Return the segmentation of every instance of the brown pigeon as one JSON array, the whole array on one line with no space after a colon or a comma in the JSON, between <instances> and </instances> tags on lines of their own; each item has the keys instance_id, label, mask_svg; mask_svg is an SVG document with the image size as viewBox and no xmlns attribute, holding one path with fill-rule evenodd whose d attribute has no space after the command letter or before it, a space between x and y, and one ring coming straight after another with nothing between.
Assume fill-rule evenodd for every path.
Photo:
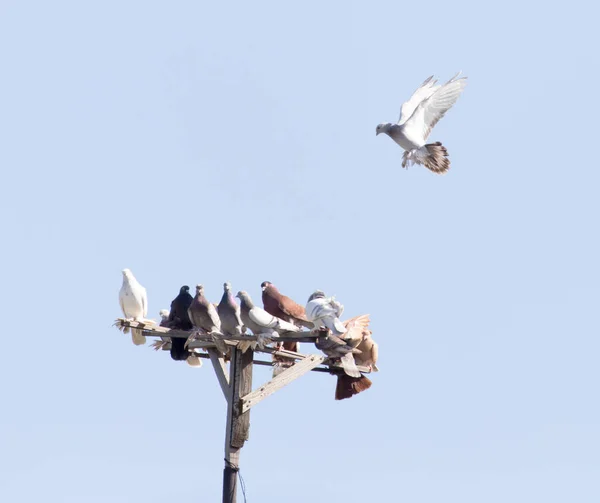
<instances>
[{"instance_id":1,"label":"brown pigeon","mask_svg":"<svg viewBox=\"0 0 600 503\"><path fill-rule=\"evenodd\" d=\"M368 328L370 320L368 315L360 315L343 322L346 328L346 332L343 337L350 346L355 347L362 352L354 355L355 364L363 366L370 366L375 372L377 369L375 363L377 359L377 346L371 338L371 332ZM371 387L372 381L362 374L360 377L352 377L344 373L339 373L335 393L335 399L340 400L349 398Z\"/></svg>"},{"instance_id":2,"label":"brown pigeon","mask_svg":"<svg viewBox=\"0 0 600 503\"><path fill-rule=\"evenodd\" d=\"M266 281L261 284L263 305L264 309L271 315L298 326L302 326L311 329L315 326L306 318L305 308L286 296L281 294L277 288L270 282ZM298 351L298 342L283 342L284 349L291 351Z\"/></svg>"},{"instance_id":3,"label":"brown pigeon","mask_svg":"<svg viewBox=\"0 0 600 503\"><path fill-rule=\"evenodd\" d=\"M282 319L299 327L303 326L310 329L314 329L314 325L306 318L305 308L286 296L281 294L274 284L268 281L264 281L261 285L262 291L263 309L273 316ZM273 355L273 360L275 363L273 374L274 377L291 364L290 360ZM296 352L298 351L298 343L294 341L288 341L283 343L283 349Z\"/></svg>"}]
</instances>

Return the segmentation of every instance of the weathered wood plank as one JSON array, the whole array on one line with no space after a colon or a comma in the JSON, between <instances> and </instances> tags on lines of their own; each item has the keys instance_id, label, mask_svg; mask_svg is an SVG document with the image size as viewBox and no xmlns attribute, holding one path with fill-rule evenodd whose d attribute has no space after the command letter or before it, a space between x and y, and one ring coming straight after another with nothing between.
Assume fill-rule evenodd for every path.
<instances>
[{"instance_id":1,"label":"weathered wood plank","mask_svg":"<svg viewBox=\"0 0 600 503\"><path fill-rule=\"evenodd\" d=\"M166 336L187 338L191 333L191 331L187 331L171 329L151 323L127 320L119 318L115 321L114 325L121 329L122 327L138 328L144 331L144 335L149 337L156 336ZM309 331L303 331L301 332L287 332L274 339L282 342L289 341L305 342L312 343L320 336ZM253 335L245 335L241 336L224 336L222 337L232 341L247 340L257 340L257 336ZM211 335L200 335L197 340L202 340L211 341Z\"/></svg>"},{"instance_id":2,"label":"weathered wood plank","mask_svg":"<svg viewBox=\"0 0 600 503\"><path fill-rule=\"evenodd\" d=\"M336 369L343 370L343 367L339 364L327 363L326 359L321 365L325 366L322 368L317 367L310 370L316 372L327 373L331 373L331 369ZM254 359L253 364L261 366L267 366L271 367L275 364L271 361L255 360ZM357 366L358 370L363 373L372 373L370 368L361 366ZM209 355L204 353L194 353L194 355L200 358L209 359Z\"/></svg>"},{"instance_id":3,"label":"weathered wood plank","mask_svg":"<svg viewBox=\"0 0 600 503\"><path fill-rule=\"evenodd\" d=\"M264 399L316 367L322 363L327 357L323 355L309 355L285 370L270 381L256 390L245 395L241 399L242 405L241 409L242 413L246 413L255 405Z\"/></svg>"},{"instance_id":4,"label":"weathered wood plank","mask_svg":"<svg viewBox=\"0 0 600 503\"><path fill-rule=\"evenodd\" d=\"M250 416L249 411L241 411L241 397L247 395L252 390L252 378L253 360L254 352L250 349L243 353L238 348L232 349L231 360L236 359L235 372L235 379L232 385L232 402L233 408L231 438L230 446L234 448L243 448L244 442L248 439L250 420Z\"/></svg>"},{"instance_id":5,"label":"weathered wood plank","mask_svg":"<svg viewBox=\"0 0 600 503\"><path fill-rule=\"evenodd\" d=\"M303 359L310 355L304 354L290 351L285 349L277 350L273 348L268 348L268 347L263 350L256 350L266 353L270 353L275 355L284 357L292 359ZM341 364L332 362L326 356L322 364L328 367L335 369L343 369L343 366ZM365 373L371 373L371 369L367 367L361 366L357 366L358 370ZM320 369L315 369L318 371Z\"/></svg>"},{"instance_id":6,"label":"weathered wood plank","mask_svg":"<svg viewBox=\"0 0 600 503\"><path fill-rule=\"evenodd\" d=\"M237 471L239 467L240 448L231 446L234 418L236 415L236 409L233 398L236 382L235 378L238 371L237 368L240 362L237 349L232 349L229 371L229 385L227 389L227 407L226 430L224 452L225 465L223 475L223 503L236 503L237 479Z\"/></svg>"},{"instance_id":7,"label":"weathered wood plank","mask_svg":"<svg viewBox=\"0 0 600 503\"><path fill-rule=\"evenodd\" d=\"M342 365L336 363L328 362L326 358L322 364L326 368L317 368L311 369L311 371L318 372L326 373L330 373L331 369L343 370ZM252 364L263 366L267 366L272 367L273 363L272 361L254 360ZM367 367L361 366L357 366L358 370L363 373L371 374L371 369ZM205 353L194 352L193 354L199 358L210 359L209 355ZM276 351L274 354L278 354ZM304 357L307 355L303 355Z\"/></svg>"},{"instance_id":8,"label":"weathered wood plank","mask_svg":"<svg viewBox=\"0 0 600 503\"><path fill-rule=\"evenodd\" d=\"M215 349L208 349L208 355L210 359L221 389L226 400L230 399L230 388L229 379L227 375L227 369L224 360L223 356Z\"/></svg>"},{"instance_id":9,"label":"weathered wood plank","mask_svg":"<svg viewBox=\"0 0 600 503\"><path fill-rule=\"evenodd\" d=\"M115 321L114 325L121 329L124 327L134 328L138 328L143 330L145 336L163 336L167 335L170 337L178 337L187 338L191 333L191 331L177 330L162 327L156 324L127 320L119 318Z\"/></svg>"},{"instance_id":10,"label":"weathered wood plank","mask_svg":"<svg viewBox=\"0 0 600 503\"><path fill-rule=\"evenodd\" d=\"M189 349L200 349L215 348L216 344L212 340L195 340L189 343L187 347ZM222 340L227 346L237 347L238 341Z\"/></svg>"}]
</instances>

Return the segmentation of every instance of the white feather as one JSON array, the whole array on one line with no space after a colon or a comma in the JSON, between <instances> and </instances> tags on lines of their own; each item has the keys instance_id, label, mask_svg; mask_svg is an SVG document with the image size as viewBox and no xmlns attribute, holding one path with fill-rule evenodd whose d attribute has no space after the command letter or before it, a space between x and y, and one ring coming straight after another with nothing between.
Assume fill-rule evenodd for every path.
<instances>
[{"instance_id":1,"label":"white feather","mask_svg":"<svg viewBox=\"0 0 600 503\"><path fill-rule=\"evenodd\" d=\"M421 146L425 143L432 129L451 107L455 104L466 85L466 78L461 78L456 81L458 74L445 84L439 87L429 96L418 104L410 117L405 120L403 131L404 135Z\"/></svg>"},{"instance_id":2,"label":"white feather","mask_svg":"<svg viewBox=\"0 0 600 503\"><path fill-rule=\"evenodd\" d=\"M305 309L307 319L313 323L315 327L324 326L331 330L336 335L344 334L346 330L344 326L341 322L338 317L343 310L343 306L332 297L328 298L321 297L312 300L308 302Z\"/></svg>"}]
</instances>

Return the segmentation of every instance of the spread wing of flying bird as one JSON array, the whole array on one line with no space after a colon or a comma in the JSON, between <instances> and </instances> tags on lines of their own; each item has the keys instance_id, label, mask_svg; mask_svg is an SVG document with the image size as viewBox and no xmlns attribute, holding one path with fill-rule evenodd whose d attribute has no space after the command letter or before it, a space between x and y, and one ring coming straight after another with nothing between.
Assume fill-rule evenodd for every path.
<instances>
[{"instance_id":1,"label":"spread wing of flying bird","mask_svg":"<svg viewBox=\"0 0 600 503\"><path fill-rule=\"evenodd\" d=\"M435 81L433 75L424 81L408 100L401 105L401 110L398 122L398 124L404 124L413 113L418 105L423 101L431 96L440 86L436 85L437 79Z\"/></svg>"}]
</instances>

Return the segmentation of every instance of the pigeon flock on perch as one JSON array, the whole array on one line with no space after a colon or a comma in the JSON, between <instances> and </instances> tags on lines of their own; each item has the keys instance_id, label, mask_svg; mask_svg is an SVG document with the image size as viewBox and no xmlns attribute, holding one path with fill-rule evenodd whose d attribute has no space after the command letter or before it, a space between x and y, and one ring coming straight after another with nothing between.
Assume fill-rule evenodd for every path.
<instances>
[{"instance_id":1,"label":"pigeon flock on perch","mask_svg":"<svg viewBox=\"0 0 600 503\"><path fill-rule=\"evenodd\" d=\"M185 361L192 366L201 366L200 360L189 347L190 342L202 335L211 336L217 350L227 358L229 351L222 336L244 336L248 329L258 340L241 341L237 347L243 351L252 348L275 345L275 349L298 352L298 341L277 342L279 335L302 331L305 327L318 336L315 340L315 346L331 360L339 362L343 370L333 371L337 376L335 400L348 398L369 388L372 382L358 370L357 365L377 372L378 347L371 336L369 315L356 316L345 321L340 321L344 308L336 299L319 290L311 294L305 308L280 292L275 285L266 281L261 284L263 308L256 306L247 291L239 291L234 298L230 283L224 283L222 296L219 304L213 304L205 296L203 285L196 285L195 297L191 295L189 286L183 285L171 303L170 310L160 310L160 327L191 332L187 338L163 336L151 346L155 349L166 349L170 344L170 354L173 360ZM123 272L123 282L119 295L120 306L127 321L155 323L147 318L148 304L146 291L135 278L128 268ZM273 354L274 377L293 364L292 359ZM147 341L140 328L131 328L132 340L135 345L143 345ZM125 333L129 332L129 327L122 327Z\"/></svg>"}]
</instances>

